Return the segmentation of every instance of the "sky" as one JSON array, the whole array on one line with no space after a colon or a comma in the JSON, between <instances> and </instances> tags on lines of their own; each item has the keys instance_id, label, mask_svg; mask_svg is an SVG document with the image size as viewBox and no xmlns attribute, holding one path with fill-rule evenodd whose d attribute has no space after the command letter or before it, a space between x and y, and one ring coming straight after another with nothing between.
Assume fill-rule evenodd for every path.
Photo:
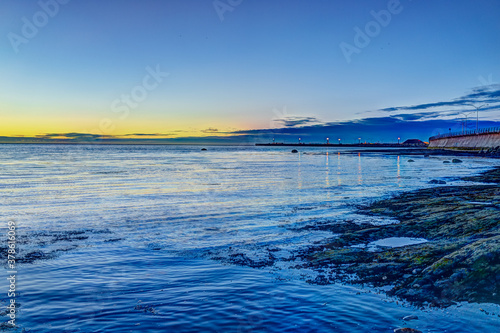
<instances>
[{"instance_id":1,"label":"sky","mask_svg":"<svg viewBox=\"0 0 500 333\"><path fill-rule=\"evenodd\" d=\"M467 128L500 126L500 19L500 2L496 0L367 0L351 1L329 0L108 0L43 0L37 1L1 0L0 8L0 142L67 140L142 140L166 143L249 143L275 140L296 142L299 136L310 142L320 142L329 137L355 143L359 137L371 142L395 142L397 137L427 140L430 135L463 130L467 116Z\"/></svg>"}]
</instances>

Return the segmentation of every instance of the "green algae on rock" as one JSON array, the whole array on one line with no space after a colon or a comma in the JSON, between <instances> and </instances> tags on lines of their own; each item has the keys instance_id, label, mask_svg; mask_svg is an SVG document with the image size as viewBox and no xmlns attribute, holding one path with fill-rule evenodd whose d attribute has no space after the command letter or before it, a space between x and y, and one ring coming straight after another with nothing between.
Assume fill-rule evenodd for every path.
<instances>
[{"instance_id":1,"label":"green algae on rock","mask_svg":"<svg viewBox=\"0 0 500 333\"><path fill-rule=\"evenodd\" d=\"M463 178L468 181L494 183L494 184L441 187L419 190L402 194L394 198L379 201L360 209L365 214L381 216L390 216L396 218L401 223L381 226L370 226L364 225L345 232L325 246L304 252L303 256L307 261L307 266L323 271L313 283L328 283L339 281L376 286L390 286L389 295L394 295L418 305L427 304L446 307L458 301L500 303L500 169L495 169L478 176ZM368 244L391 237L409 237L425 239L429 242L398 247L386 247L368 248Z\"/></svg>"}]
</instances>

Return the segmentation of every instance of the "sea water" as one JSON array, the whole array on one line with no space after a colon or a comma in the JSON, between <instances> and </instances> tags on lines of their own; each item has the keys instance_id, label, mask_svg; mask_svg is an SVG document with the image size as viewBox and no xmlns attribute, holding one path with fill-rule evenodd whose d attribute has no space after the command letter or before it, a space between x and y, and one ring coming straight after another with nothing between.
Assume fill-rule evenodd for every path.
<instances>
[{"instance_id":1,"label":"sea water","mask_svg":"<svg viewBox=\"0 0 500 333\"><path fill-rule=\"evenodd\" d=\"M491 332L500 325L500 308L496 305L462 303L446 309L419 309L368 287L341 285L317 285L306 283L315 273L284 265L295 251L313 244L318 245L336 236L328 232L301 228L310 224L349 221L381 224L398 222L386 217L374 218L357 213L357 206L406 191L433 186L427 183L432 179L446 180L447 185L466 185L459 177L480 173L498 164L496 160L463 157L461 164L442 164L446 157L401 156L366 152L351 152L347 149L301 147L296 155L285 147L220 146L201 151L200 146L90 145L0 145L0 220L2 249L7 247L7 223L14 220L17 230L17 247L21 254L17 266L16 294L18 331L49 332L390 332L399 327L413 327L425 332ZM253 263L265 263L270 248L280 260L267 265L235 265L230 255L242 255ZM0 286L0 300L4 309L8 301L8 268L4 257ZM403 322L402 317L413 314L418 320Z\"/></svg>"}]
</instances>

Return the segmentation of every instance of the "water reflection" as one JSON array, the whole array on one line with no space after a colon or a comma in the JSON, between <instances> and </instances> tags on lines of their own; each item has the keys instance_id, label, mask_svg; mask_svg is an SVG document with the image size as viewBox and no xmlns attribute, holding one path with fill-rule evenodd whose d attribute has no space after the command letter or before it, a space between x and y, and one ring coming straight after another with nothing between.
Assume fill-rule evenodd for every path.
<instances>
[{"instance_id":1,"label":"water reflection","mask_svg":"<svg viewBox=\"0 0 500 333\"><path fill-rule=\"evenodd\" d=\"M329 154L327 150L326 155L326 177L325 182L327 189L330 185L329 176ZM329 193L328 194L329 196Z\"/></svg>"},{"instance_id":2,"label":"water reflection","mask_svg":"<svg viewBox=\"0 0 500 333\"><path fill-rule=\"evenodd\" d=\"M400 156L397 156L397 179L396 181L399 187L401 187L401 183L400 185L401 179L400 162Z\"/></svg>"},{"instance_id":3,"label":"water reflection","mask_svg":"<svg viewBox=\"0 0 500 333\"><path fill-rule=\"evenodd\" d=\"M301 190L302 188L302 184L301 167L301 154L303 154L299 152L297 155L298 155L298 189Z\"/></svg>"},{"instance_id":4,"label":"water reflection","mask_svg":"<svg viewBox=\"0 0 500 333\"><path fill-rule=\"evenodd\" d=\"M341 155L339 151L338 153L338 159L337 163L338 167L337 169L338 169L337 175L339 176L337 178L338 182L338 186L341 186L342 185L341 176L341 161L340 159Z\"/></svg>"},{"instance_id":5,"label":"water reflection","mask_svg":"<svg viewBox=\"0 0 500 333\"><path fill-rule=\"evenodd\" d=\"M362 154L358 153L358 185L362 185L363 184L362 171L361 159L361 155Z\"/></svg>"}]
</instances>

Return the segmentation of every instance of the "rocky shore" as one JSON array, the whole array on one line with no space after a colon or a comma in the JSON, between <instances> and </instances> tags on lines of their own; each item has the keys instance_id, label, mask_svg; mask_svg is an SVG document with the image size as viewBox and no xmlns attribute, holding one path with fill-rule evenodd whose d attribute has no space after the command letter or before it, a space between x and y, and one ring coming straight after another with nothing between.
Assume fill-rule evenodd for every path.
<instances>
[{"instance_id":1,"label":"rocky shore","mask_svg":"<svg viewBox=\"0 0 500 333\"><path fill-rule=\"evenodd\" d=\"M361 284L384 288L389 294L406 300L416 305L426 305L446 307L460 301L500 303L500 168L466 179L468 181L490 183L485 185L450 186L418 190L376 202L367 207L360 207L360 211L369 215L395 217L400 223L380 226L358 223L310 225L304 228L327 230L340 234L327 244L302 251L299 256L307 263L300 267L311 268L320 273L312 283L324 284L339 282ZM388 243L402 240L414 245L398 246L383 246Z\"/></svg>"}]
</instances>

